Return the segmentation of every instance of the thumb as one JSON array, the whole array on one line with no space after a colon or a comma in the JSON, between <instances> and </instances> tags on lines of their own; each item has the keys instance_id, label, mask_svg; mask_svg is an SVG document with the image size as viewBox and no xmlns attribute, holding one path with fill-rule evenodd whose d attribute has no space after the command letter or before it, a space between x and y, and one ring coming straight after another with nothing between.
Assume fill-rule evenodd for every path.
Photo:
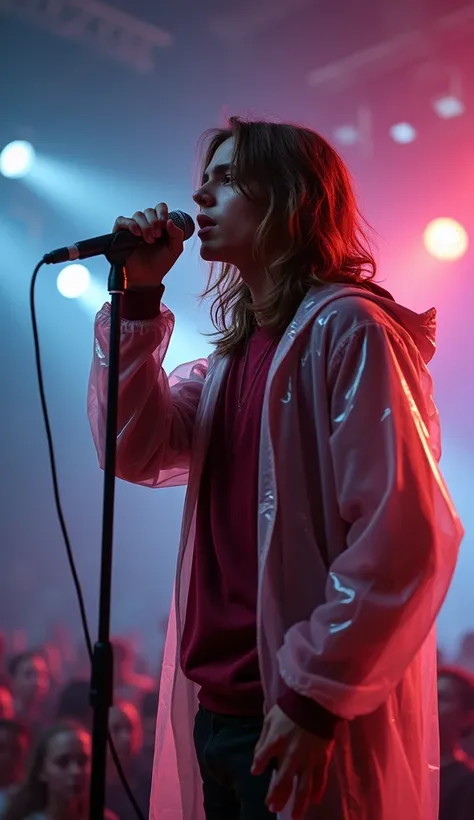
<instances>
[{"instance_id":1,"label":"thumb","mask_svg":"<svg viewBox=\"0 0 474 820\"><path fill-rule=\"evenodd\" d=\"M167 238L167 244L172 253L177 257L182 253L184 240L184 232L177 226L174 223L171 219L168 219L166 226Z\"/></svg>"}]
</instances>

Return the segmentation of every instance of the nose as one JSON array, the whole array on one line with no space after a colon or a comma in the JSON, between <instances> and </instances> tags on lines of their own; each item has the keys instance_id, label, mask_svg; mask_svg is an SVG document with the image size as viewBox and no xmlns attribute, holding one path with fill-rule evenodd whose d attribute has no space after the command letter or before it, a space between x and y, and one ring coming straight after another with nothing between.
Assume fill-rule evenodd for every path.
<instances>
[{"instance_id":1,"label":"nose","mask_svg":"<svg viewBox=\"0 0 474 820\"><path fill-rule=\"evenodd\" d=\"M72 781L76 782L82 778L84 774L84 767L78 762L71 762L69 769L69 776Z\"/></svg>"},{"instance_id":2,"label":"nose","mask_svg":"<svg viewBox=\"0 0 474 820\"><path fill-rule=\"evenodd\" d=\"M203 184L193 195L193 199L196 204L200 207L208 207L215 203L215 198L207 187Z\"/></svg>"}]
</instances>

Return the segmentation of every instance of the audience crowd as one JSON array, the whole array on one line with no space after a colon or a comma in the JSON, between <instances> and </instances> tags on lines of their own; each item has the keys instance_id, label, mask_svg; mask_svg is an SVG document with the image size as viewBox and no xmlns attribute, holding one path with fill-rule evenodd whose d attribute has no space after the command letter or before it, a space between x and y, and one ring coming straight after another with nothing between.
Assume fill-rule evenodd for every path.
<instances>
[{"instance_id":1,"label":"audience crowd","mask_svg":"<svg viewBox=\"0 0 474 820\"><path fill-rule=\"evenodd\" d=\"M87 656L83 650L74 651L72 642L59 632L55 637L40 647L9 653L7 637L0 634L0 820L87 820L89 813L92 711L89 701L89 668ZM438 660L438 686L441 765L440 772L440 820L471 820L474 816L474 633L467 633L462 641L456 662L447 665L440 650ZM159 685L159 670L152 674L127 639L113 639L114 660L114 705L110 712L109 729L121 767L143 817L147 819L153 760L153 749ZM137 814L127 794L110 752L107 769L105 818L109 820L136 820Z\"/></svg>"},{"instance_id":2,"label":"audience crowd","mask_svg":"<svg viewBox=\"0 0 474 820\"><path fill-rule=\"evenodd\" d=\"M41 646L10 653L8 636L0 635L0 820L88 820L92 738L92 709L89 702L89 666L87 656L82 650L74 652L72 644L57 636ZM114 665L114 704L109 717L109 729L122 771L144 818L148 818L148 808L152 771L154 738L159 686L159 670L152 674L127 639L113 639ZM137 820L137 814L127 794L109 749L107 771L105 816L109 820Z\"/></svg>"}]
</instances>

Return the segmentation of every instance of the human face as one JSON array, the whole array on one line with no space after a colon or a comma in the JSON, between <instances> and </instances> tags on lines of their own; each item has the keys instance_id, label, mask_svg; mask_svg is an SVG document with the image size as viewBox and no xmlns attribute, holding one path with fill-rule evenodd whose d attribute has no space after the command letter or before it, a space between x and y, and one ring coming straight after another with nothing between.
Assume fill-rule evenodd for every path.
<instances>
[{"instance_id":1,"label":"human face","mask_svg":"<svg viewBox=\"0 0 474 820\"><path fill-rule=\"evenodd\" d=\"M121 761L128 762L139 753L142 743L142 732L140 716L133 704L129 703L124 703L119 706L112 709L110 715L110 730L114 744L119 755Z\"/></svg>"},{"instance_id":2,"label":"human face","mask_svg":"<svg viewBox=\"0 0 474 820\"><path fill-rule=\"evenodd\" d=\"M5 789L18 783L22 778L25 759L28 748L28 743L25 735L16 731L11 728L5 726L0 728L0 789Z\"/></svg>"},{"instance_id":3,"label":"human face","mask_svg":"<svg viewBox=\"0 0 474 820\"><path fill-rule=\"evenodd\" d=\"M91 756L91 739L87 732L80 729L74 731L68 730L62 731L52 737L48 745L41 778L48 788L48 802L61 805L72 805L84 801L88 798Z\"/></svg>"},{"instance_id":4,"label":"human face","mask_svg":"<svg viewBox=\"0 0 474 820\"><path fill-rule=\"evenodd\" d=\"M26 705L33 705L41 703L45 698L49 692L50 680L49 671L45 659L41 656L31 656L26 658L19 664L12 682L12 687L14 698L19 700Z\"/></svg>"},{"instance_id":5,"label":"human face","mask_svg":"<svg viewBox=\"0 0 474 820\"><path fill-rule=\"evenodd\" d=\"M207 261L224 262L237 266L244 279L246 271L254 269L253 245L255 232L262 220L265 210L264 205L249 200L236 186L232 168L232 160L234 144L234 138L230 137L218 147L203 175L202 185L193 197L200 209L197 220L201 228L205 223L207 218L215 224L205 226L203 231L198 234L201 241L201 257Z\"/></svg>"}]
</instances>

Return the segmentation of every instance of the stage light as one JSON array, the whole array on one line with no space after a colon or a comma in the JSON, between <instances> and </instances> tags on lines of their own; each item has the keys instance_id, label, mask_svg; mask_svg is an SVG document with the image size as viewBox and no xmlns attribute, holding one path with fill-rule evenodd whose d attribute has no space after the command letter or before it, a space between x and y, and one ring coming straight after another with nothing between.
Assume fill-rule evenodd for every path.
<instances>
[{"instance_id":1,"label":"stage light","mask_svg":"<svg viewBox=\"0 0 474 820\"><path fill-rule=\"evenodd\" d=\"M433 100L433 109L438 116L443 119L450 119L462 115L465 111L465 106L463 101L459 97L452 95L446 95Z\"/></svg>"},{"instance_id":2,"label":"stage light","mask_svg":"<svg viewBox=\"0 0 474 820\"><path fill-rule=\"evenodd\" d=\"M3 149L0 155L0 171L5 177L12 178L20 178L26 176L32 168L35 158L35 151L33 147L29 142L21 140L16 140L6 145Z\"/></svg>"},{"instance_id":3,"label":"stage light","mask_svg":"<svg viewBox=\"0 0 474 820\"><path fill-rule=\"evenodd\" d=\"M416 129L410 124L405 122L401 122L393 125L390 129L390 135L394 141L400 144L408 144L414 141L417 135Z\"/></svg>"},{"instance_id":4,"label":"stage light","mask_svg":"<svg viewBox=\"0 0 474 820\"><path fill-rule=\"evenodd\" d=\"M466 253L469 243L468 235L465 229L460 223L453 219L449 218L439 218L430 222L427 226L424 232L424 240L426 248L433 257L443 260L456 260L462 257Z\"/></svg>"},{"instance_id":5,"label":"stage light","mask_svg":"<svg viewBox=\"0 0 474 820\"><path fill-rule=\"evenodd\" d=\"M60 272L57 278L57 287L62 296L66 298L77 298L84 294L88 289L90 284L90 274L88 269L82 264L72 264L63 268Z\"/></svg>"},{"instance_id":6,"label":"stage light","mask_svg":"<svg viewBox=\"0 0 474 820\"><path fill-rule=\"evenodd\" d=\"M359 138L359 132L355 125L344 125L337 127L334 131L334 137L337 142L342 145L349 146L356 144Z\"/></svg>"}]
</instances>

